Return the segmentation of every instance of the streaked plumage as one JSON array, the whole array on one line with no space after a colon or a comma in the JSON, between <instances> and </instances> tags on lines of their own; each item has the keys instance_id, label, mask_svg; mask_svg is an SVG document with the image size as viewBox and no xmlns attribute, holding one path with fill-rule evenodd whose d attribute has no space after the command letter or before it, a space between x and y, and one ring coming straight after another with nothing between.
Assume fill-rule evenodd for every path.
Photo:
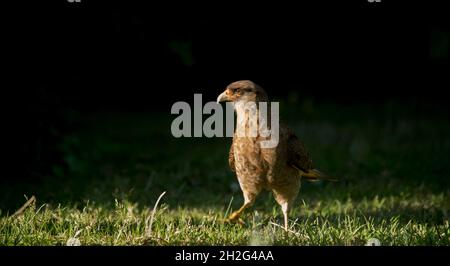
<instances>
[{"instance_id":1,"label":"streaked plumage","mask_svg":"<svg viewBox=\"0 0 450 266\"><path fill-rule=\"evenodd\" d=\"M237 177L244 197L244 204L239 210L230 215L227 221L237 221L244 210L253 204L258 194L264 189L272 191L277 202L281 205L284 217L285 231L288 227L288 213L298 194L300 187L302 178L307 179L321 179L327 177L313 168L313 164L307 151L302 143L288 126L280 122L279 127L279 140L278 145L274 148L261 148L260 142L268 138L259 135L255 137L243 136L238 136L235 132L229 154L229 164L232 171L236 172ZM232 83L226 89L218 98L218 102L227 101L231 101L235 103L235 109L237 116L237 121L247 128L249 123L248 114L238 103L255 102L268 102L268 98L266 93L262 88L251 81L245 80Z\"/></svg>"}]
</instances>

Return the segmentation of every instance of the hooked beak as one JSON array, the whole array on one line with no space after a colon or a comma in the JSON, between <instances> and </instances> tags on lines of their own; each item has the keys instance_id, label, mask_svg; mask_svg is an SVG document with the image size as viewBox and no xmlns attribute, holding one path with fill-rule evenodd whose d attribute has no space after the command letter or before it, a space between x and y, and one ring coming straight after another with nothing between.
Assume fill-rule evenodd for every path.
<instances>
[{"instance_id":1,"label":"hooked beak","mask_svg":"<svg viewBox=\"0 0 450 266\"><path fill-rule=\"evenodd\" d=\"M219 95L217 99L217 103L230 101L230 100L226 94L225 91L223 92Z\"/></svg>"}]
</instances>

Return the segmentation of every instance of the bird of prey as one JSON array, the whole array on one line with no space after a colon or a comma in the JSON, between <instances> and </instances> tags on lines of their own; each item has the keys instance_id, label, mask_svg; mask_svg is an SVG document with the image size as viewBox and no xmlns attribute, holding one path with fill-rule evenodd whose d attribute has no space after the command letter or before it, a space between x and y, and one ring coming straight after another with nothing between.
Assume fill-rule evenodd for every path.
<instances>
[{"instance_id":1,"label":"bird of prey","mask_svg":"<svg viewBox=\"0 0 450 266\"><path fill-rule=\"evenodd\" d=\"M332 179L314 168L309 154L300 140L289 127L280 122L278 146L271 148L263 148L259 143L267 138L259 134L251 136L244 136L234 133L231 147L229 153L229 167L236 173L244 199L244 203L241 208L230 215L227 221L232 222L240 221L240 215L253 204L259 193L264 189L272 191L275 199L281 207L284 218L284 229L288 232L288 214L299 192L302 179L307 180ZM262 87L249 80L235 81L227 86L224 92L218 96L217 102L233 102L239 125L248 128L250 122L249 113L239 106L251 102L255 102L258 109L258 102L268 102L268 96Z\"/></svg>"}]
</instances>

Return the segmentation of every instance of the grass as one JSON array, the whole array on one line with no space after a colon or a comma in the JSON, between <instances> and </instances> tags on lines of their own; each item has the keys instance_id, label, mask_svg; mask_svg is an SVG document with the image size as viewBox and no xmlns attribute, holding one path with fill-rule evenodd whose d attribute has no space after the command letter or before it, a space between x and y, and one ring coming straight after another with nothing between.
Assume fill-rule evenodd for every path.
<instances>
[{"instance_id":1,"label":"grass","mask_svg":"<svg viewBox=\"0 0 450 266\"><path fill-rule=\"evenodd\" d=\"M317 168L336 176L342 177L339 183L303 183L298 200L290 216L291 233L285 235L278 225L282 223L282 212L269 193L260 194L254 207L244 215L245 225L224 224L222 220L242 203L242 197L233 172L228 169L227 156L230 140L218 138L176 139L170 136L171 115L165 113L73 115L69 119L77 124L78 130L66 136L60 148L65 154L63 160L68 167L55 166L51 175L31 183L17 183L0 189L0 245L65 245L69 239L75 237L84 245L365 245L370 238L378 238L383 245L450 245L450 185L448 155L450 151L450 127L445 109L409 104L388 104L381 106L341 106L330 104L316 104L309 99L300 103L280 103L284 117L308 147ZM35 195L38 201L18 217L11 216L26 200L23 195ZM154 209L157 199L165 191L158 206Z\"/></svg>"}]
</instances>

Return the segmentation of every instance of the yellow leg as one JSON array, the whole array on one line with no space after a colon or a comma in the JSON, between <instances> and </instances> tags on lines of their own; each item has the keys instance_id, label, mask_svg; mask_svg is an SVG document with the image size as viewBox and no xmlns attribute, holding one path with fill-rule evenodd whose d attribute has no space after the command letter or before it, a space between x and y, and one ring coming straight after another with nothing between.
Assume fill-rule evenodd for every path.
<instances>
[{"instance_id":1,"label":"yellow leg","mask_svg":"<svg viewBox=\"0 0 450 266\"><path fill-rule=\"evenodd\" d=\"M234 222L238 221L238 222L242 223L244 222L240 219L239 219L241 215L246 208L250 207L252 203L250 202L246 202L248 203L244 203L242 207L238 210L232 213L226 220L226 222Z\"/></svg>"}]
</instances>

